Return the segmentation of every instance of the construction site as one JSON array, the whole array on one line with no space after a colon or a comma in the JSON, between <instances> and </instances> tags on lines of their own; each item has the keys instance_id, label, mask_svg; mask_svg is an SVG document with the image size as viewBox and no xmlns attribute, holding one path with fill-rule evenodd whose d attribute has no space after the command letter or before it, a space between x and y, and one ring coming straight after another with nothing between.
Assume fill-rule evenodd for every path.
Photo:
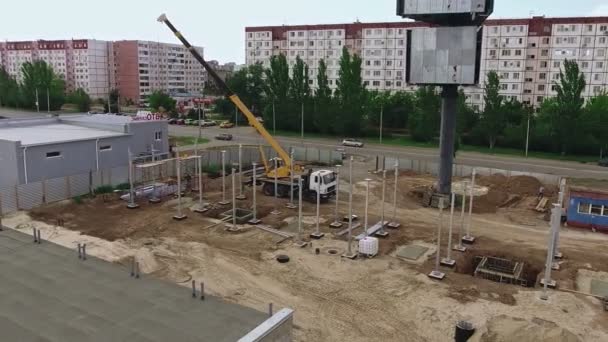
<instances>
[{"instance_id":1,"label":"construction site","mask_svg":"<svg viewBox=\"0 0 608 342\"><path fill-rule=\"evenodd\" d=\"M407 335L409 341L443 341L453 337L456 321L470 322L477 330L472 340L486 341L542 341L605 341L608 337L608 330L601 293L608 283L608 257L605 246L608 239L605 235L561 227L560 258L550 276L558 285L548 292L548 301L541 300L548 233L547 208L538 208L538 189L543 186L548 199L557 201L558 184L543 184L533 177L478 176L474 190L467 188L475 195L469 224L467 197L464 211L457 195L453 218L448 205L442 211L423 205L424 192L436 182L432 175L399 170L396 185L394 169L376 173L373 158L354 155L352 161L352 193L349 159L340 170L336 207L335 196L319 204L304 199L300 216L298 198L266 196L260 186L251 186L252 166L242 167L242 182L236 164L234 174L224 177L204 172L191 163L198 158L184 157L180 162L180 177L163 177L151 171L134 173L134 200L116 193L93 196L77 201L69 200L7 215L3 220L4 225L29 234L33 228L40 229L43 239L71 248L85 242L90 254L102 259L125 265L134 257L139 263L143 273L186 286L194 279L204 279L207 291L228 301L263 311L268 304L294 309L294 341L400 341ZM359 256L359 239L365 227L377 226L384 220L376 251ZM453 259L454 264L440 267L445 276L441 282L428 276L436 267L438 222L441 216L443 224L439 254L442 259ZM152 183L169 185L179 183L182 191L148 192L142 190ZM466 188L470 178L454 179L454 193ZM169 161L133 165L162 169ZM349 206L355 216L349 247ZM474 244L462 244L463 235L475 236ZM236 219L231 214L233 203L237 210ZM254 212L258 224L249 224ZM154 174L154 179L146 179L143 174Z\"/></svg>"}]
</instances>

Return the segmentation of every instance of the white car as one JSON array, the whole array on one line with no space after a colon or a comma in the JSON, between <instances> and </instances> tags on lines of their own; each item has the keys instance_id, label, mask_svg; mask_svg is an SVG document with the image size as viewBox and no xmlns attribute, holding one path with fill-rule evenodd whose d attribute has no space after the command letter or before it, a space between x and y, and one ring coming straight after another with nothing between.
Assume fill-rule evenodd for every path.
<instances>
[{"instance_id":1,"label":"white car","mask_svg":"<svg viewBox=\"0 0 608 342\"><path fill-rule=\"evenodd\" d=\"M355 147L360 148L364 147L364 143L355 139L345 139L342 141L342 145L344 146L351 147Z\"/></svg>"}]
</instances>

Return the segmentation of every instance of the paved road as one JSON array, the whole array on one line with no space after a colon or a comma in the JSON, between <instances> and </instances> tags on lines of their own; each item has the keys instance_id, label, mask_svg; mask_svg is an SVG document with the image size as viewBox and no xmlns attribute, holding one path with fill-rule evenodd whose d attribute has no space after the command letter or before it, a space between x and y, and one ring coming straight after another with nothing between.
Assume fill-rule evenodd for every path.
<instances>
[{"instance_id":1,"label":"paved road","mask_svg":"<svg viewBox=\"0 0 608 342\"><path fill-rule=\"evenodd\" d=\"M580 178L603 179L608 180L608 169L596 165L573 162L542 159L493 155L470 152L459 152L455 163L472 166L502 169L517 171L542 173ZM207 146L220 146L228 144L264 144L264 140L250 127L240 127L229 129L221 129L217 127L203 128L202 136L212 140ZM354 149L359 154L373 156L380 155L395 156L428 161L438 161L439 150L435 148L423 148L373 144L368 144L362 149ZM276 137L279 142L286 145L318 147L332 149L341 147L339 139L333 139L306 138L303 143L300 138L286 137ZM185 126L170 126L169 131L171 136L198 136L198 128ZM231 142L217 141L212 138L220 132L233 134L235 139Z\"/></svg>"}]
</instances>

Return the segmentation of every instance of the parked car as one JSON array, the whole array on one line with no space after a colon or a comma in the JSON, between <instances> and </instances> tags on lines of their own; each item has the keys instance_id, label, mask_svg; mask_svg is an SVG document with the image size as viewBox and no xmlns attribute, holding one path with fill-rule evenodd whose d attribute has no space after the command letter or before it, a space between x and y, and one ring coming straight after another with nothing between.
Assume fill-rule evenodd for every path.
<instances>
[{"instance_id":1,"label":"parked car","mask_svg":"<svg viewBox=\"0 0 608 342\"><path fill-rule=\"evenodd\" d=\"M603 158L605 159L601 159L598 163L598 165L604 167L608 167L608 158Z\"/></svg>"},{"instance_id":2,"label":"parked car","mask_svg":"<svg viewBox=\"0 0 608 342\"><path fill-rule=\"evenodd\" d=\"M234 127L234 123L232 123L228 121L225 121L220 124L220 128L230 128Z\"/></svg>"},{"instance_id":3,"label":"parked car","mask_svg":"<svg viewBox=\"0 0 608 342\"><path fill-rule=\"evenodd\" d=\"M185 125L192 125L195 120L191 119L185 119Z\"/></svg>"},{"instance_id":4,"label":"parked car","mask_svg":"<svg viewBox=\"0 0 608 342\"><path fill-rule=\"evenodd\" d=\"M173 118L168 120L168 124L172 125L176 125L178 124L178 120L179 119Z\"/></svg>"},{"instance_id":5,"label":"parked car","mask_svg":"<svg viewBox=\"0 0 608 342\"><path fill-rule=\"evenodd\" d=\"M354 139L346 138L347 139L343 139L342 144L344 146L351 147L355 147L360 148L364 147L364 143L358 140Z\"/></svg>"},{"instance_id":6,"label":"parked car","mask_svg":"<svg viewBox=\"0 0 608 342\"><path fill-rule=\"evenodd\" d=\"M217 140L222 140L229 141L233 139L233 138L232 134L222 133L215 136L216 141Z\"/></svg>"},{"instance_id":7,"label":"parked car","mask_svg":"<svg viewBox=\"0 0 608 342\"><path fill-rule=\"evenodd\" d=\"M177 125L185 125L185 120L183 119L177 119Z\"/></svg>"},{"instance_id":8,"label":"parked car","mask_svg":"<svg viewBox=\"0 0 608 342\"><path fill-rule=\"evenodd\" d=\"M201 126L204 127L208 127L215 126L218 124L215 121L211 120L202 120L201 122Z\"/></svg>"}]
</instances>

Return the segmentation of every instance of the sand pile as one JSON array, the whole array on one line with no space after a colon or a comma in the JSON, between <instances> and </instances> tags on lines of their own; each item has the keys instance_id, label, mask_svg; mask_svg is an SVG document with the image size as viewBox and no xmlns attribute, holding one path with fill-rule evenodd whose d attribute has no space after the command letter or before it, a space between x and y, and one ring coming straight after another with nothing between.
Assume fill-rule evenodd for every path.
<instances>
[{"instance_id":1,"label":"sand pile","mask_svg":"<svg viewBox=\"0 0 608 342\"><path fill-rule=\"evenodd\" d=\"M559 327L556 323L536 318L529 321L518 318L501 315L496 317L485 326L480 329L469 341L474 342L509 342L513 341L522 342L580 342L581 340L575 335L566 329Z\"/></svg>"},{"instance_id":2,"label":"sand pile","mask_svg":"<svg viewBox=\"0 0 608 342\"><path fill-rule=\"evenodd\" d=\"M476 183L480 185L488 187L489 191L487 195L477 198L474 203L474 213L495 213L497 209L506 205L513 205L513 198L523 198L531 196L536 196L542 184L538 179L528 176L521 176L507 177L501 174L497 174L490 176L481 176ZM545 194L550 196L550 191L546 189Z\"/></svg>"}]
</instances>

